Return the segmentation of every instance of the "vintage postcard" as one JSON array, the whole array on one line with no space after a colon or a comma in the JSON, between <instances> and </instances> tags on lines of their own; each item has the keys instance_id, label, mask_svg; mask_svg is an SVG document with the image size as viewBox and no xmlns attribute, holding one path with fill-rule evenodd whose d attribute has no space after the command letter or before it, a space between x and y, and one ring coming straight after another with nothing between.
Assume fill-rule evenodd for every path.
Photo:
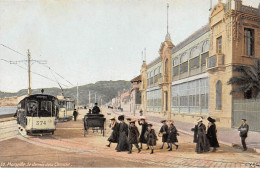
<instances>
[{"instance_id":1,"label":"vintage postcard","mask_svg":"<svg viewBox=\"0 0 260 174\"><path fill-rule=\"evenodd\" d=\"M0 0L0 168L260 168L260 4L259 0Z\"/></svg>"}]
</instances>

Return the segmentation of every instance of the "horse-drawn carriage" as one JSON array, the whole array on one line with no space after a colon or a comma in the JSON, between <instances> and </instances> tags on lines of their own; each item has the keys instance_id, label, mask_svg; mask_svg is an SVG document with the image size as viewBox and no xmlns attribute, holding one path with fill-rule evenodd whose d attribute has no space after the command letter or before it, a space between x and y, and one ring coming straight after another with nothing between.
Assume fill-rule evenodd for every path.
<instances>
[{"instance_id":1,"label":"horse-drawn carriage","mask_svg":"<svg viewBox=\"0 0 260 174\"><path fill-rule=\"evenodd\" d=\"M93 132L96 130L100 130L104 137L104 130L105 132L104 126L105 128L105 123L106 117L105 119L103 114L91 114L89 113L84 116L84 135L85 137L88 133L88 129L91 128L92 128Z\"/></svg>"}]
</instances>

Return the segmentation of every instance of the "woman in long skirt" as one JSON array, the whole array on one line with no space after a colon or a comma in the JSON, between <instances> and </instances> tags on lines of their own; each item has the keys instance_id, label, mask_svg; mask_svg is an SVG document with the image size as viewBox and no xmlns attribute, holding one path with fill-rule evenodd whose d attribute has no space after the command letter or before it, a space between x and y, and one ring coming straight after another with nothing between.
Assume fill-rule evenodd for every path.
<instances>
[{"instance_id":1,"label":"woman in long skirt","mask_svg":"<svg viewBox=\"0 0 260 174\"><path fill-rule=\"evenodd\" d=\"M217 131L215 123L215 119L214 119L210 117L208 117L207 120L209 121L208 125L207 134L206 134L209 141L209 143L210 147L214 147L213 148L212 152L216 152L216 148L220 147L219 146L219 144L217 138Z\"/></svg>"},{"instance_id":2,"label":"woman in long skirt","mask_svg":"<svg viewBox=\"0 0 260 174\"><path fill-rule=\"evenodd\" d=\"M194 150L198 153L208 152L209 151L209 147L208 140L206 136L206 126L201 122L203 121L202 118L199 118L197 121L198 130L197 135L197 139L196 150Z\"/></svg>"},{"instance_id":3,"label":"woman in long skirt","mask_svg":"<svg viewBox=\"0 0 260 174\"><path fill-rule=\"evenodd\" d=\"M111 117L113 118L110 118L111 124L110 124L112 131L112 132L109 138L108 137L109 144L105 146L110 147L111 143L118 143L119 133L119 124L116 120L115 117Z\"/></svg>"},{"instance_id":4,"label":"woman in long skirt","mask_svg":"<svg viewBox=\"0 0 260 174\"><path fill-rule=\"evenodd\" d=\"M128 126L124 121L124 116L122 115L118 117L119 122L120 120L119 129L119 136L118 143L116 148L117 152L126 151L130 150L129 149L128 136Z\"/></svg>"}]
</instances>

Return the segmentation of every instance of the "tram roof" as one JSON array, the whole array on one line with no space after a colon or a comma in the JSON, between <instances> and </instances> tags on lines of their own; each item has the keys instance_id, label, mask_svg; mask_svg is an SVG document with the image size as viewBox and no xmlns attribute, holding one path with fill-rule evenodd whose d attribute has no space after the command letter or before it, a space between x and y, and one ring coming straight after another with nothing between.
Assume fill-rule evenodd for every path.
<instances>
[{"instance_id":1,"label":"tram roof","mask_svg":"<svg viewBox=\"0 0 260 174\"><path fill-rule=\"evenodd\" d=\"M52 100L57 99L57 98L51 95L45 94L34 94L27 96L22 99L19 103L24 100L27 99L43 99Z\"/></svg>"}]
</instances>

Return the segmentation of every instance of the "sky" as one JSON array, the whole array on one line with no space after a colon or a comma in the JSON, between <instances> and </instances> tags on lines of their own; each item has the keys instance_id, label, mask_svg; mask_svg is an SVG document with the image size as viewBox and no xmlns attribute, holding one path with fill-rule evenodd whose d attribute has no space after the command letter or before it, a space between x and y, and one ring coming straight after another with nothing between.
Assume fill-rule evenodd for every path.
<instances>
[{"instance_id":1,"label":"sky","mask_svg":"<svg viewBox=\"0 0 260 174\"><path fill-rule=\"evenodd\" d=\"M210 0L58 0L19 0L14 1L8 0L0 0L0 58L9 61L13 61L26 60L27 50L30 49L32 60L44 60L48 63L44 65L34 62L31 67L32 72L32 88L58 87L57 80L63 88L67 88L78 85L83 85L103 80L130 80L139 75L142 62L142 52L146 47L146 59L148 63L160 55L158 53L161 43L165 40L167 21L167 3L169 3L169 32L171 35L172 42L176 45L200 28L208 23L209 16ZM26 62L20 62L13 64L0 60L0 91L15 92L21 89L28 88L28 81L27 66ZM259 0L244 0L243 4L258 7ZM3 46L8 47L24 55L19 54ZM218 0L212 0L214 5L218 3ZM34 73L41 74L49 79L44 78ZM51 67L56 73L48 69L46 66Z\"/></svg>"}]
</instances>

